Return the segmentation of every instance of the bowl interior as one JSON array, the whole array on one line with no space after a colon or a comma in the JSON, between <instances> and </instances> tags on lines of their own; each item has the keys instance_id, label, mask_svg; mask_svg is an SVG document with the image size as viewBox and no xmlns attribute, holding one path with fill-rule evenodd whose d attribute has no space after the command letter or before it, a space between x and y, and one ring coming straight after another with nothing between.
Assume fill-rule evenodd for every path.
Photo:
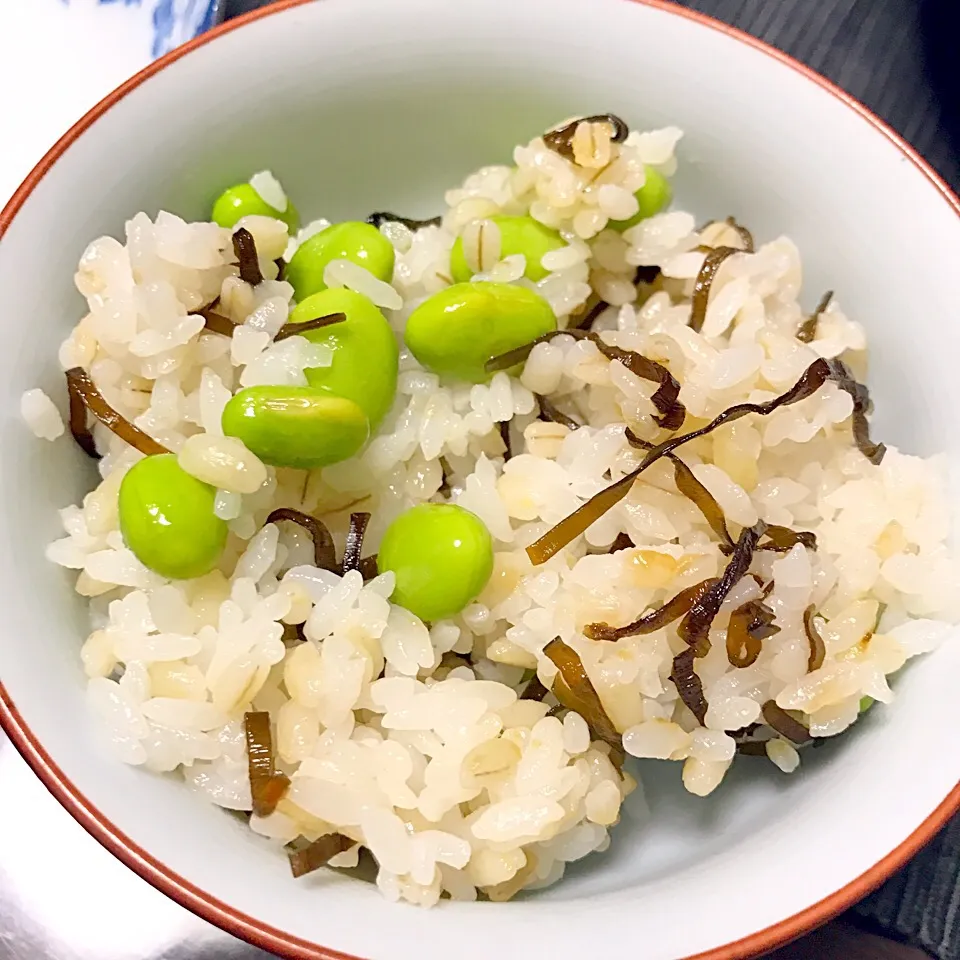
<instances>
[{"instance_id":1,"label":"bowl interior","mask_svg":"<svg viewBox=\"0 0 960 960\"><path fill-rule=\"evenodd\" d=\"M952 469L960 455L960 384L952 364L960 348L950 276L960 258L960 228L955 210L895 145L833 95L759 50L673 13L625 0L404 0L330 0L291 8L224 35L167 66L113 105L73 143L40 180L0 240L0 402L4 458L0 467L3 592L0 679L27 726L82 796L151 857L213 899L285 934L359 956L390 960L457 955L477 959L537 941L542 953L617 944L649 960L674 960L729 943L790 917L856 879L905 840L953 789L960 773L951 720L960 645L949 644L899 677L894 708L874 711L856 733L811 754L794 778L742 761L720 791L704 801L683 793L678 766L650 762L639 767L647 801L632 800L610 851L578 866L558 887L512 904L447 905L429 913L384 902L373 888L326 873L294 884L283 861L233 820L195 799L176 781L124 767L101 748L86 714L78 652L85 620L64 573L44 562L42 547L59 533L55 509L77 501L92 483L92 468L67 440L49 446L33 439L16 417L20 392L37 385L64 397L55 349L84 308L70 281L86 242L104 233L122 236L124 220L140 209L202 219L220 188L269 166L307 218L361 218L376 208L429 217L441 205L444 191L482 164L510 162L512 146L570 114L614 111L638 128L683 127L676 203L704 220L734 214L762 240L790 234L805 255L805 298L811 307L828 286L872 337L875 436L915 453L944 452Z\"/></svg>"}]
</instances>

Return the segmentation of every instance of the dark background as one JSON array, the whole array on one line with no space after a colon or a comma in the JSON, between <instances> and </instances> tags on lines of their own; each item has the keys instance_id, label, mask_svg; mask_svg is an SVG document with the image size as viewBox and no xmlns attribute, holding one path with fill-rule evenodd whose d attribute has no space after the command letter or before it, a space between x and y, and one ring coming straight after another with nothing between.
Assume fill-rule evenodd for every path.
<instances>
[{"instance_id":1,"label":"dark background","mask_svg":"<svg viewBox=\"0 0 960 960\"><path fill-rule=\"evenodd\" d=\"M960 82L960 0L683 0L678 4L725 21L788 53L834 81L897 130L960 194ZM908 866L837 924L811 936L771 960L894 960L908 956L862 933L865 929L922 947L941 960L960 960L960 819L956 819ZM226 0L227 17L264 5L266 0ZM741 904L749 902L744 889Z\"/></svg>"}]
</instances>

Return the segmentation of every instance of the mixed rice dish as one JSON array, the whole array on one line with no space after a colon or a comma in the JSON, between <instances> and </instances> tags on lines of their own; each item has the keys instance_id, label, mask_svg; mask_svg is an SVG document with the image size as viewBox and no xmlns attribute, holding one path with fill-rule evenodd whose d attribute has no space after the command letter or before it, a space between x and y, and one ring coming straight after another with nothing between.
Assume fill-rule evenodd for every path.
<instances>
[{"instance_id":1,"label":"mixed rice dish","mask_svg":"<svg viewBox=\"0 0 960 960\"><path fill-rule=\"evenodd\" d=\"M364 222L299 224L297 211L269 171L223 192L206 223L138 212L126 225L125 241L102 236L84 251L75 280L89 308L59 349L68 387L55 401L38 389L25 393L21 411L36 435L54 441L69 432L99 466L100 485L60 513L65 535L48 546L48 559L77 573L74 589L90 602L91 632L80 649L90 703L122 761L160 773L176 772L196 795L239 814L289 858L294 876L369 859L385 896L431 906L442 898L503 900L561 879L566 864L604 849L644 766L629 758L673 760L688 792L706 797L735 762L797 770L806 747L845 731L875 703L893 700L888 676L941 642L960 616L942 465L879 444L869 435L865 332L832 295L801 297L801 257L786 236L758 241L732 217L698 226L693 214L670 209L678 129L631 132L619 117L603 115L569 121L515 149L512 166L486 166L446 193L441 215L425 222L374 212Z\"/></svg>"}]
</instances>

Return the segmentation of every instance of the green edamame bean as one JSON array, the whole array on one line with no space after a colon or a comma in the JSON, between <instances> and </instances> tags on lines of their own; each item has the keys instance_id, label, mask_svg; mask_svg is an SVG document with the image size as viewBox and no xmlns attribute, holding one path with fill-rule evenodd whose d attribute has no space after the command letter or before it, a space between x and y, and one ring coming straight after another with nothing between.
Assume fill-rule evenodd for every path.
<instances>
[{"instance_id":1,"label":"green edamame bean","mask_svg":"<svg viewBox=\"0 0 960 960\"><path fill-rule=\"evenodd\" d=\"M656 169L646 165L645 169L646 177L644 185L635 194L639 204L639 210L633 217L622 221L612 221L608 223L609 228L621 232L658 213L667 208L672 200L672 188L668 179Z\"/></svg>"},{"instance_id":2,"label":"green edamame bean","mask_svg":"<svg viewBox=\"0 0 960 960\"><path fill-rule=\"evenodd\" d=\"M398 345L395 335L381 311L366 297L347 288L325 290L308 297L292 310L289 323L299 323L336 313L346 314L346 321L304 333L305 338L315 343L327 344L333 351L333 362L327 367L306 369L305 373L311 386L353 401L367 414L372 430L377 427L392 405L396 391L398 368Z\"/></svg>"},{"instance_id":3,"label":"green edamame bean","mask_svg":"<svg viewBox=\"0 0 960 960\"><path fill-rule=\"evenodd\" d=\"M286 210L282 212L266 202L248 182L227 188L216 200L212 209L212 220L222 227L233 228L239 220L246 216L255 215L271 217L282 221L287 224L290 233L294 233L299 227L299 217L296 209L289 201Z\"/></svg>"},{"instance_id":4,"label":"green edamame bean","mask_svg":"<svg viewBox=\"0 0 960 960\"><path fill-rule=\"evenodd\" d=\"M498 215L487 218L498 227L500 232L500 259L520 253L527 259L524 275L533 282L541 280L550 272L541 265L542 257L547 253L565 246L565 242L557 231L545 226L529 216L505 216ZM473 274L465 259L462 238L458 238L452 248L450 266L452 279L458 283L469 281Z\"/></svg>"},{"instance_id":5,"label":"green edamame bean","mask_svg":"<svg viewBox=\"0 0 960 960\"><path fill-rule=\"evenodd\" d=\"M275 466L308 469L328 465L348 458L357 452L368 439L370 431L368 418L362 409L350 399L333 396L311 387L281 386L254 386L239 391L225 406L222 417L222 428L225 435L238 438L265 463Z\"/></svg>"},{"instance_id":6,"label":"green edamame bean","mask_svg":"<svg viewBox=\"0 0 960 960\"><path fill-rule=\"evenodd\" d=\"M205 575L217 565L225 544L228 530L227 523L214 514L215 489L184 471L173 454L160 454L147 457L135 464L125 475L120 485L118 503L120 529L126 545L144 565L162 576L172 579L187 579Z\"/></svg>"},{"instance_id":7,"label":"green edamame bean","mask_svg":"<svg viewBox=\"0 0 960 960\"><path fill-rule=\"evenodd\" d=\"M543 334L556 329L556 318L548 302L535 292L523 287L488 281L476 281L451 286L431 296L410 315L406 326L405 341L420 363L438 374L477 383L488 381L491 375L485 369L485 363L494 357L530 342Z\"/></svg>"},{"instance_id":8,"label":"green edamame bean","mask_svg":"<svg viewBox=\"0 0 960 960\"><path fill-rule=\"evenodd\" d=\"M875 701L871 696L863 696L859 703L859 713L864 714L874 705Z\"/></svg>"},{"instance_id":9,"label":"green edamame bean","mask_svg":"<svg viewBox=\"0 0 960 960\"><path fill-rule=\"evenodd\" d=\"M364 267L379 279L388 282L392 279L395 257L394 247L375 227L366 223L350 221L331 225L307 240L296 250L285 271L285 279L293 285L296 300L300 301L313 294L325 290L324 271L330 261L336 259L347 259Z\"/></svg>"},{"instance_id":10,"label":"green edamame bean","mask_svg":"<svg viewBox=\"0 0 960 960\"><path fill-rule=\"evenodd\" d=\"M479 595L488 582L493 570L493 548L489 531L476 515L455 504L420 504L400 515L387 529L378 552L378 569L381 573L391 570L397 578L392 601L406 608L422 619L430 621L454 616Z\"/></svg>"}]
</instances>

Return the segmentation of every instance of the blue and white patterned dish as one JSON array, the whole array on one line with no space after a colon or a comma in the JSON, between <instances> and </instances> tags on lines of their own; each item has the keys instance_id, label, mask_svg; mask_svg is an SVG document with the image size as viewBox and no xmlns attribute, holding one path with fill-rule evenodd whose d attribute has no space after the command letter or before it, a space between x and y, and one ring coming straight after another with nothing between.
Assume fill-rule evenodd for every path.
<instances>
[{"instance_id":1,"label":"blue and white patterned dish","mask_svg":"<svg viewBox=\"0 0 960 960\"><path fill-rule=\"evenodd\" d=\"M0 61L0 89L14 91L28 87L31 95L6 97L0 107L0 126L4 130L3 149L0 153L0 207L46 150L79 118L109 92L152 61L222 20L227 0L0 0L0 28L17 40L6 45Z\"/></svg>"},{"instance_id":2,"label":"blue and white patterned dish","mask_svg":"<svg viewBox=\"0 0 960 960\"><path fill-rule=\"evenodd\" d=\"M217 22L222 17L225 0L96 0L99 7L109 6L135 8L137 16L145 25L148 19L152 32L150 51L152 57L156 58L198 35ZM71 0L61 0L67 6L71 5Z\"/></svg>"}]
</instances>

